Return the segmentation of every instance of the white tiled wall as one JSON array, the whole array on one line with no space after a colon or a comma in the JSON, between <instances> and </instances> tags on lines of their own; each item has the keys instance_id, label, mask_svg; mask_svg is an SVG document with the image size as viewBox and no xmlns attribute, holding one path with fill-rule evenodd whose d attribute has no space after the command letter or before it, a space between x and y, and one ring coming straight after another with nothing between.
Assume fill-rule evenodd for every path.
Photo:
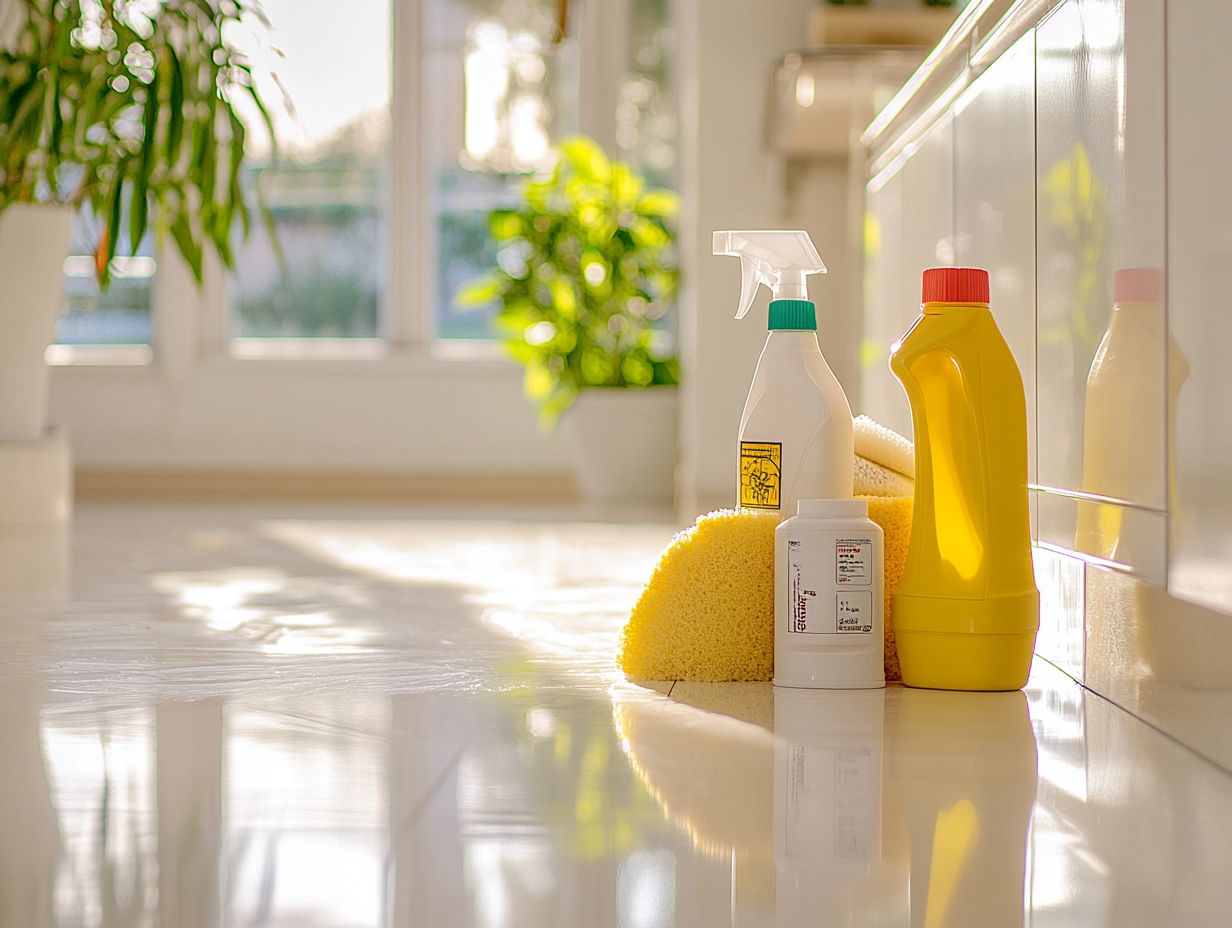
<instances>
[{"instance_id":1,"label":"white tiled wall","mask_svg":"<svg viewBox=\"0 0 1232 928\"><path fill-rule=\"evenodd\" d=\"M911 432L911 418L905 394L889 372L888 359L891 346L906 328L903 319L906 308L912 307L913 297L903 291L902 271L904 264L901 253L903 220L901 208L902 174L893 169L874 181L867 189L864 237L864 334L860 351L862 408L854 412L871 412L883 423L905 435Z\"/></svg>"},{"instance_id":2,"label":"white tiled wall","mask_svg":"<svg viewBox=\"0 0 1232 928\"><path fill-rule=\"evenodd\" d=\"M997 296L992 311L1021 371L1027 403L1029 463L1029 481L1036 483L1035 375L1036 339L1034 39L1029 33L989 68L957 102L955 125L955 265L985 267L990 273L990 287Z\"/></svg>"},{"instance_id":3,"label":"white tiled wall","mask_svg":"<svg viewBox=\"0 0 1232 928\"><path fill-rule=\"evenodd\" d=\"M910 435L912 421L904 393L888 371L888 350L915 317L919 301L921 268L953 264L953 192L954 133L952 116L940 119L917 144L910 159L885 171L869 185L866 228L867 263L865 283L866 319L862 363L862 410L903 434Z\"/></svg>"},{"instance_id":4,"label":"white tiled wall","mask_svg":"<svg viewBox=\"0 0 1232 928\"><path fill-rule=\"evenodd\" d=\"M1231 5L1223 0L1064 0L977 78L921 142L869 184L868 225L882 232L866 266L866 360L862 380L867 412L901 429L905 414L901 392L886 372L883 353L918 311L919 272L928 265L950 263L989 268L995 313L1023 374L1028 403L1034 533L1043 606L1038 651L1073 675L1232 770L1232 738L1218 736L1232 707L1232 661L1214 659L1232 650L1232 329L1232 189L1227 182L1227 152L1232 149ZM1116 271L1128 268L1166 269L1166 299L1116 303Z\"/></svg>"},{"instance_id":5,"label":"white tiled wall","mask_svg":"<svg viewBox=\"0 0 1232 928\"><path fill-rule=\"evenodd\" d=\"M1224 0L1171 0L1168 9L1168 232L1169 380L1175 390L1171 530L1170 589L1177 595L1226 612L1232 599L1232 370L1232 188L1228 180L1229 153L1232 149L1232 58L1228 51L1232 30L1232 4Z\"/></svg>"},{"instance_id":6,"label":"white tiled wall","mask_svg":"<svg viewBox=\"0 0 1232 928\"><path fill-rule=\"evenodd\" d=\"M1117 499L1095 503L1060 495L1039 501L1039 540L1118 561L1152 583L1164 583L1166 570L1164 369L1163 304L1125 309L1113 335L1115 273L1120 268L1163 267L1163 109L1162 0L1135 0L1127 10L1123 0L1068 0L1036 29L1037 415L1050 440L1039 443L1038 484L1061 491ZM1106 337L1105 353L1121 353L1138 375L1101 381L1093 364ZM1084 521L1120 527L1096 533L1079 525Z\"/></svg>"}]
</instances>

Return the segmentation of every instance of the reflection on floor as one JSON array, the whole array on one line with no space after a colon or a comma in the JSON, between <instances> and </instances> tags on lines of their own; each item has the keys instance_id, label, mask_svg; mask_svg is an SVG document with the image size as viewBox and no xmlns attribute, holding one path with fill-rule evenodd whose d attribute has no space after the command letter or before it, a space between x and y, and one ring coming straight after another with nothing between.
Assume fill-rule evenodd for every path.
<instances>
[{"instance_id":1,"label":"reflection on floor","mask_svg":"<svg viewBox=\"0 0 1232 928\"><path fill-rule=\"evenodd\" d=\"M604 523L569 512L451 512L447 509L92 506L81 508L71 542L60 536L5 537L0 597L0 925L6 926L622 926L816 925L941 926L1224 924L1232 899L1226 872L1232 849L1232 778L1039 661L1026 693L979 695L904 690L816 693L752 684L632 684L616 677L609 658L622 618L673 527L665 521Z\"/></svg>"}]
</instances>

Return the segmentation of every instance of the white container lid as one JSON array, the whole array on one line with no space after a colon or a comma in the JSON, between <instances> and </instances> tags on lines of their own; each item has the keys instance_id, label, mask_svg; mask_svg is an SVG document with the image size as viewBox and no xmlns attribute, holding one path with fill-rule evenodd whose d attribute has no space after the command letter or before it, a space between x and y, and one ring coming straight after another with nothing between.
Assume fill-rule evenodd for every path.
<instances>
[{"instance_id":1,"label":"white container lid","mask_svg":"<svg viewBox=\"0 0 1232 928\"><path fill-rule=\"evenodd\" d=\"M862 499L801 499L798 504L798 515L805 518L867 518L868 508L867 501Z\"/></svg>"}]
</instances>

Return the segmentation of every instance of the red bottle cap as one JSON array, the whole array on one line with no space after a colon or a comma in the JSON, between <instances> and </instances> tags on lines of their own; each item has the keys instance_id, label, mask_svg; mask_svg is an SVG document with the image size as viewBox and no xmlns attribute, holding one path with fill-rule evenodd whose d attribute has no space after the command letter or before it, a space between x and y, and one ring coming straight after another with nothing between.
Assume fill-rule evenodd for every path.
<instances>
[{"instance_id":1,"label":"red bottle cap","mask_svg":"<svg viewBox=\"0 0 1232 928\"><path fill-rule=\"evenodd\" d=\"M988 303L990 291L988 271L977 268L940 267L924 270L922 280L922 302L963 303Z\"/></svg>"},{"instance_id":2,"label":"red bottle cap","mask_svg":"<svg viewBox=\"0 0 1232 928\"><path fill-rule=\"evenodd\" d=\"M1135 302L1152 303L1162 303L1164 299L1164 273L1162 267L1138 267L1115 270L1114 278L1114 302L1119 303Z\"/></svg>"}]
</instances>

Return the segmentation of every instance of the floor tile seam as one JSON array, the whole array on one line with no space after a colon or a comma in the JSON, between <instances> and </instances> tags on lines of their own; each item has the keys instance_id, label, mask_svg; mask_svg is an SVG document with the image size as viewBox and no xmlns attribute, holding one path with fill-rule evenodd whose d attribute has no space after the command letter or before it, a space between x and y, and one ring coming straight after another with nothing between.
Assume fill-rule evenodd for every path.
<instances>
[{"instance_id":1,"label":"floor tile seam","mask_svg":"<svg viewBox=\"0 0 1232 928\"><path fill-rule=\"evenodd\" d=\"M1158 724L1132 710L1083 682L1052 661L1037 655L1042 660L1061 674L1085 693L1095 697L1115 710L1146 726L1203 763L1212 768L1226 780L1232 781L1232 770L1180 738Z\"/></svg>"}]
</instances>

